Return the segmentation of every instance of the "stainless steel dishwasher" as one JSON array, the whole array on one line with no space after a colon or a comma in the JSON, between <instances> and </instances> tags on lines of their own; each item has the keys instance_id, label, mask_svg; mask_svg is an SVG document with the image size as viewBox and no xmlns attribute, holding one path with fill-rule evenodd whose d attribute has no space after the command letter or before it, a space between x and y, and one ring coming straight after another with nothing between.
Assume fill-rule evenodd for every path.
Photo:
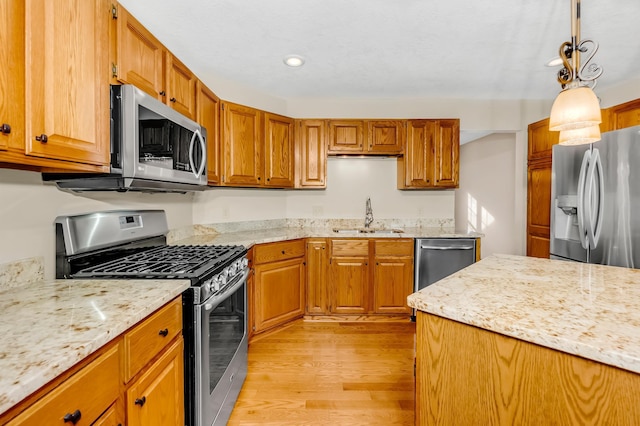
<instances>
[{"instance_id":1,"label":"stainless steel dishwasher","mask_svg":"<svg viewBox=\"0 0 640 426\"><path fill-rule=\"evenodd\" d=\"M431 238L427 239L415 239L415 269L414 290L417 291L430 285L441 279L470 265L476 261L476 243L475 239L469 238Z\"/></svg>"}]
</instances>

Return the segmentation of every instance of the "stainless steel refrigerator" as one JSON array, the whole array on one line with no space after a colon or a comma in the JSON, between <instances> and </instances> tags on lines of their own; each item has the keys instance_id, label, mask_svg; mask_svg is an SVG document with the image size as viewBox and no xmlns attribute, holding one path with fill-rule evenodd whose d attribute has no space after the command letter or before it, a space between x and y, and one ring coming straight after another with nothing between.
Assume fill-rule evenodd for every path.
<instances>
[{"instance_id":1,"label":"stainless steel refrigerator","mask_svg":"<svg viewBox=\"0 0 640 426\"><path fill-rule=\"evenodd\" d=\"M567 146L554 146L552 160L551 223L550 248L551 258L635 268L640 268L640 126L602 133L602 141L589 145Z\"/></svg>"}]
</instances>

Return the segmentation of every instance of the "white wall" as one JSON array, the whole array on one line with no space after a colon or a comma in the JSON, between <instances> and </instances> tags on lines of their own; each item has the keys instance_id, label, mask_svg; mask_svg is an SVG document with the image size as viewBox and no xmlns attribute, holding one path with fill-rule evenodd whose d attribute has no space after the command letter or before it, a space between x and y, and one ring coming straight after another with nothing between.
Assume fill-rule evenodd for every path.
<instances>
[{"instance_id":1,"label":"white wall","mask_svg":"<svg viewBox=\"0 0 640 426\"><path fill-rule=\"evenodd\" d=\"M0 169L0 264L12 261L39 256L43 256L45 260L45 277L52 278L55 274L55 256L54 221L57 216L96 211L133 208L138 209L166 209L170 228L178 228L192 224L192 194L125 194L113 192L77 195L61 191L51 184L42 182L40 174L35 172Z\"/></svg>"},{"instance_id":2,"label":"white wall","mask_svg":"<svg viewBox=\"0 0 640 426\"><path fill-rule=\"evenodd\" d=\"M517 159L517 143L515 134L493 134L461 146L460 155L460 188L456 191L455 208L455 219L457 228L484 233L486 237L482 239L482 258L496 253L523 254L521 241L523 237L521 225L518 221L519 207L517 200L521 198L520 179L516 179Z\"/></svg>"}]
</instances>

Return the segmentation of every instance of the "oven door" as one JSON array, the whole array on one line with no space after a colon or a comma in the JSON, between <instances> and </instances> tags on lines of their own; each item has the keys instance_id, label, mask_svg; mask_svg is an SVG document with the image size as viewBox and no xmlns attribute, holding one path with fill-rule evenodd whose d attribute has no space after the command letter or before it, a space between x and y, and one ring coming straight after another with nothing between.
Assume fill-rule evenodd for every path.
<instances>
[{"instance_id":1,"label":"oven door","mask_svg":"<svg viewBox=\"0 0 640 426\"><path fill-rule=\"evenodd\" d=\"M196 402L196 416L198 425L226 425L247 374L247 352L246 281L248 274L248 269L230 288L226 294L214 296L203 303L195 306L196 332L195 358Z\"/></svg>"}]
</instances>

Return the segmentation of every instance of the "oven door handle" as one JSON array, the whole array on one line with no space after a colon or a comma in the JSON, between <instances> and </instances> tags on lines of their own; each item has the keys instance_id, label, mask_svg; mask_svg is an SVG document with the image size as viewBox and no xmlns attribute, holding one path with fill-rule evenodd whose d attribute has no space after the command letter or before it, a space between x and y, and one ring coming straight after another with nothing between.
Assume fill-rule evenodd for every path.
<instances>
[{"instance_id":1,"label":"oven door handle","mask_svg":"<svg viewBox=\"0 0 640 426\"><path fill-rule=\"evenodd\" d=\"M207 313L214 309L219 303L219 302L224 300L230 295L234 293L245 283L248 277L251 270L250 268L246 268L241 277L238 281L221 294L215 295L209 299L204 303L204 308L206 313Z\"/></svg>"}]
</instances>

